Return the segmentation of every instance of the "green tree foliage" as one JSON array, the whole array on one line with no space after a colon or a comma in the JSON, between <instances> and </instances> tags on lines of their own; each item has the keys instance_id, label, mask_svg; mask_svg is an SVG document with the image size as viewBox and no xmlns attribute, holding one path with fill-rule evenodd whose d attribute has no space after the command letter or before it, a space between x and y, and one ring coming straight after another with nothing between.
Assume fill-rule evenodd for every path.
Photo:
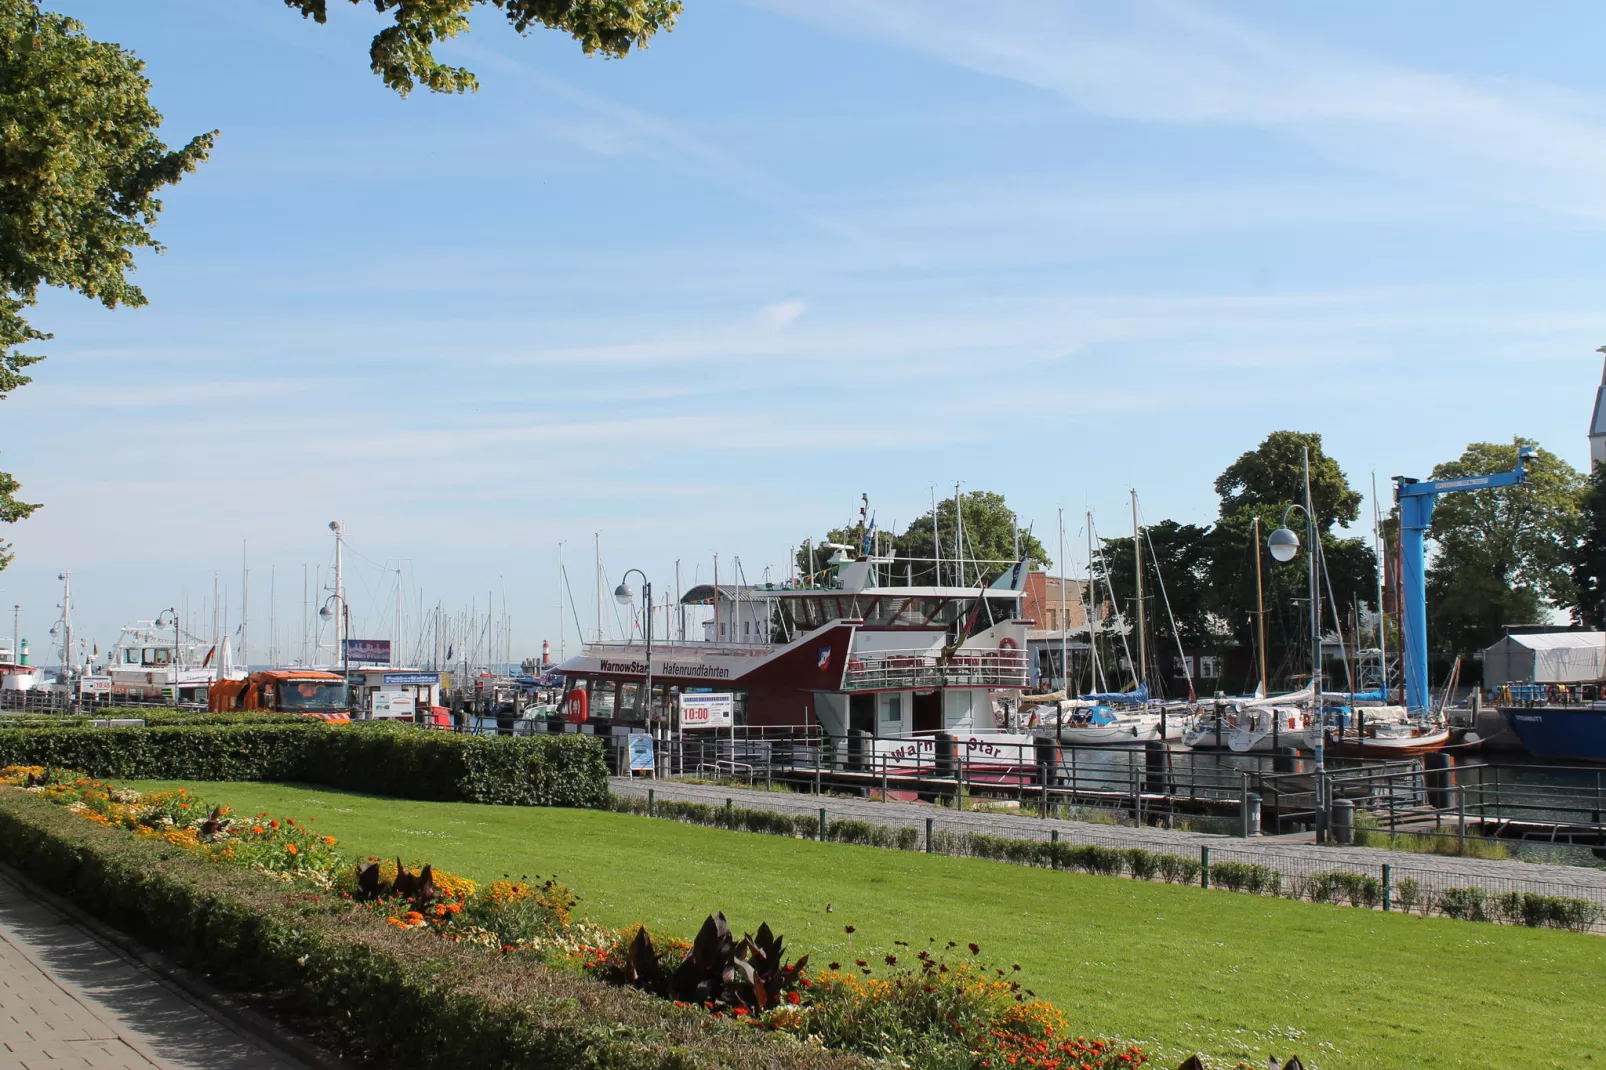
<instances>
[{"instance_id":1,"label":"green tree foliage","mask_svg":"<svg viewBox=\"0 0 1606 1070\"><path fill-rule=\"evenodd\" d=\"M1279 565L1264 551L1265 538L1280 525L1288 507L1305 501L1303 450L1309 450L1311 498L1316 516L1326 577L1320 595L1323 604L1322 631L1333 630L1335 602L1339 617L1347 619L1351 605L1372 606L1376 600L1377 558L1365 539L1339 537L1332 528L1357 520L1362 495L1353 488L1335 459L1325 453L1318 433L1275 431L1231 464L1216 481L1221 513L1213 531L1210 573L1213 612L1232 639L1252 651L1257 643L1255 565L1259 555L1264 590L1268 670L1275 680L1309 672L1310 641L1305 520L1297 511L1288 520L1301 537L1302 551L1293 561ZM1253 535L1256 516L1260 521L1259 540Z\"/></svg>"},{"instance_id":2,"label":"green tree foliage","mask_svg":"<svg viewBox=\"0 0 1606 1070\"><path fill-rule=\"evenodd\" d=\"M1478 649L1500 638L1505 625L1538 622L1548 607L1573 607L1579 602L1571 571L1585 522L1583 507L1589 483L1581 473L1552 453L1538 448L1527 464L1528 482L1518 487L1450 493L1438 498L1430 533L1435 546L1427 582L1430 637L1437 648L1454 652ZM1538 446L1530 439L1510 443L1472 443L1457 460L1435 466L1431 479L1457 479L1505 471L1515 467L1519 445Z\"/></svg>"},{"instance_id":3,"label":"green tree foliage","mask_svg":"<svg viewBox=\"0 0 1606 1070\"><path fill-rule=\"evenodd\" d=\"M129 280L136 248L161 249L149 230L161 208L158 192L204 161L216 133L200 135L173 152L156 135L162 118L148 100L149 85L139 60L115 45L90 40L76 21L40 10L32 0L0 0L0 400L31 380L24 371L42 358L18 348L50 337L27 324L22 312L35 303L41 285L70 289L110 307L145 305L145 296ZM16 498L19 484L10 474L0 473L0 522L15 523L39 507ZM0 568L11 561L9 545L0 543Z\"/></svg>"},{"instance_id":4,"label":"green tree foliage","mask_svg":"<svg viewBox=\"0 0 1606 1070\"><path fill-rule=\"evenodd\" d=\"M1302 450L1309 449L1311 496L1320 530L1327 533L1335 523L1347 524L1356 520L1362 495L1353 489L1335 460L1324 453L1320 433L1274 431L1256 449L1243 454L1216 479L1215 489L1221 500L1221 516L1230 517L1248 509L1275 509L1278 514L1291 503L1305 504Z\"/></svg>"},{"instance_id":5,"label":"green tree foliage","mask_svg":"<svg viewBox=\"0 0 1606 1070\"><path fill-rule=\"evenodd\" d=\"M420 84L432 91L461 93L479 88L474 74L464 68L444 65L435 59L434 45L469 31L471 13L480 5L497 9L520 35L537 26L568 32L587 53L622 58L634 48L644 48L659 29L668 32L683 9L680 0L349 0L353 5L373 7L376 12L393 14L393 22L374 37L370 49L371 68L391 88L404 95ZM285 4L319 23L327 22L329 0L284 0Z\"/></svg>"},{"instance_id":6,"label":"green tree foliage","mask_svg":"<svg viewBox=\"0 0 1606 1070\"><path fill-rule=\"evenodd\" d=\"M941 546L943 584L973 586L996 577L1005 566L993 563L979 565L975 562L1014 562L1017 535L1021 553L1029 557L1034 567L1053 566L1041 542L1026 529L1019 527L1002 494L976 490L962 495L958 513L953 498L938 501L935 513L927 512L889 540L884 534L879 542L883 552L893 551L899 563L892 567L900 584L911 574L915 585L935 584L933 526ZM830 530L824 538L813 543L813 561L808 560L809 549L800 544L797 553L798 568L805 573L822 574L833 551L821 548L827 542L859 547L864 533L856 527ZM965 568L962 576L953 559L957 516L963 519Z\"/></svg>"},{"instance_id":7,"label":"green tree foliage","mask_svg":"<svg viewBox=\"0 0 1606 1070\"><path fill-rule=\"evenodd\" d=\"M1583 499L1581 538L1571 557L1571 576L1576 593L1571 615L1576 623L1597 629L1606 629L1606 463L1596 463Z\"/></svg>"},{"instance_id":8,"label":"green tree foliage","mask_svg":"<svg viewBox=\"0 0 1606 1070\"><path fill-rule=\"evenodd\" d=\"M1152 635L1171 634L1166 609L1168 604L1184 646L1197 647L1209 642L1215 634L1211 577L1213 551L1212 528L1163 520L1144 529L1144 558L1145 608ZM1131 537L1102 539L1102 561L1096 561L1094 571L1099 591L1106 590L1106 579L1114 587L1124 615L1130 619L1135 609L1135 574L1134 543Z\"/></svg>"}]
</instances>

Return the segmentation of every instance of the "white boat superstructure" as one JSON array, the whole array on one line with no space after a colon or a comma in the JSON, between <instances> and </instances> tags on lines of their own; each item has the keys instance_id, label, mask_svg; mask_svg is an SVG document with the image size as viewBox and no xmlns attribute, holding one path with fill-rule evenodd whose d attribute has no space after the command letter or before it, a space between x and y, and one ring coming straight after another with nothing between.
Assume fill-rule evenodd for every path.
<instances>
[{"instance_id":1,"label":"white boat superstructure","mask_svg":"<svg viewBox=\"0 0 1606 1070\"><path fill-rule=\"evenodd\" d=\"M216 649L197 637L151 621L138 621L122 628L118 640L108 652L103 677L109 677L112 699L163 700L184 703L205 703L208 687L216 679L238 678L245 675L243 670L235 670L230 662L227 638Z\"/></svg>"},{"instance_id":2,"label":"white boat superstructure","mask_svg":"<svg viewBox=\"0 0 1606 1070\"><path fill-rule=\"evenodd\" d=\"M1064 744L1084 746L1126 744L1159 740L1174 741L1182 739L1191 725L1193 714L1185 707L1143 705L1126 708L1081 700L1058 702L1058 708L1046 714L1041 713L1034 734L1040 737L1055 739Z\"/></svg>"}]
</instances>

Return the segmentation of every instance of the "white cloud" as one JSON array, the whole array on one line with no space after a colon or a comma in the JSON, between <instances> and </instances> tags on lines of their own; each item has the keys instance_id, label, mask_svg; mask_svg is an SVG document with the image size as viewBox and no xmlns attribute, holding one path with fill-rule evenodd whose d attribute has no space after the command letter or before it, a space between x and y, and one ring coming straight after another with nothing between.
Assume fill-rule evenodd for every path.
<instances>
[{"instance_id":1,"label":"white cloud","mask_svg":"<svg viewBox=\"0 0 1606 1070\"><path fill-rule=\"evenodd\" d=\"M760 321L773 328L779 329L788 325L802 315L807 308L807 304L803 300L791 299L768 305L760 309L758 314Z\"/></svg>"},{"instance_id":2,"label":"white cloud","mask_svg":"<svg viewBox=\"0 0 1606 1070\"><path fill-rule=\"evenodd\" d=\"M1490 198L1519 201L1596 218L1606 217L1606 129L1601 101L1569 95L1553 87L1471 82L1347 54L1212 14L1199 6L1151 0L1115 4L1085 0L994 0L982 11L960 0L753 0L762 6L836 30L888 41L969 69L1054 92L1091 113L1158 123L1249 127L1267 131L1349 164Z\"/></svg>"}]
</instances>

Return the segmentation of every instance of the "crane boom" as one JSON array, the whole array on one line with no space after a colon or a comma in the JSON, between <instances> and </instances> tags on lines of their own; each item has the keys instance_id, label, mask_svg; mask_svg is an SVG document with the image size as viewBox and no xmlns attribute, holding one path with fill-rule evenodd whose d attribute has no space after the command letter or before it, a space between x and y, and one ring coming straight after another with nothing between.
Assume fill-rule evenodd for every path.
<instances>
[{"instance_id":1,"label":"crane boom","mask_svg":"<svg viewBox=\"0 0 1606 1070\"><path fill-rule=\"evenodd\" d=\"M1406 705L1412 715L1422 715L1428 713L1429 701L1426 626L1424 540L1439 495L1461 491L1490 489L1521 484L1526 481L1525 463L1535 452L1532 447L1519 447L1516 467L1508 472L1465 478L1421 481L1401 476L1394 477L1396 502L1400 511L1401 545L1401 573Z\"/></svg>"}]
</instances>

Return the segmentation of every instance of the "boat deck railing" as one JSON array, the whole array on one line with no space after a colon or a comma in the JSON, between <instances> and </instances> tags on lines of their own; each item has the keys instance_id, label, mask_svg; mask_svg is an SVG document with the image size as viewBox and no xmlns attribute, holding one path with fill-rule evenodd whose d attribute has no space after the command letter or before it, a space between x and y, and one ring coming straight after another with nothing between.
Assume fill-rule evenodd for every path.
<instances>
[{"instance_id":1,"label":"boat deck railing","mask_svg":"<svg viewBox=\"0 0 1606 1070\"><path fill-rule=\"evenodd\" d=\"M843 690L854 691L947 687L1025 688L1031 680L1027 654L1014 650L971 650L963 648L949 656L924 648L905 650L855 651L850 655L843 680Z\"/></svg>"}]
</instances>

